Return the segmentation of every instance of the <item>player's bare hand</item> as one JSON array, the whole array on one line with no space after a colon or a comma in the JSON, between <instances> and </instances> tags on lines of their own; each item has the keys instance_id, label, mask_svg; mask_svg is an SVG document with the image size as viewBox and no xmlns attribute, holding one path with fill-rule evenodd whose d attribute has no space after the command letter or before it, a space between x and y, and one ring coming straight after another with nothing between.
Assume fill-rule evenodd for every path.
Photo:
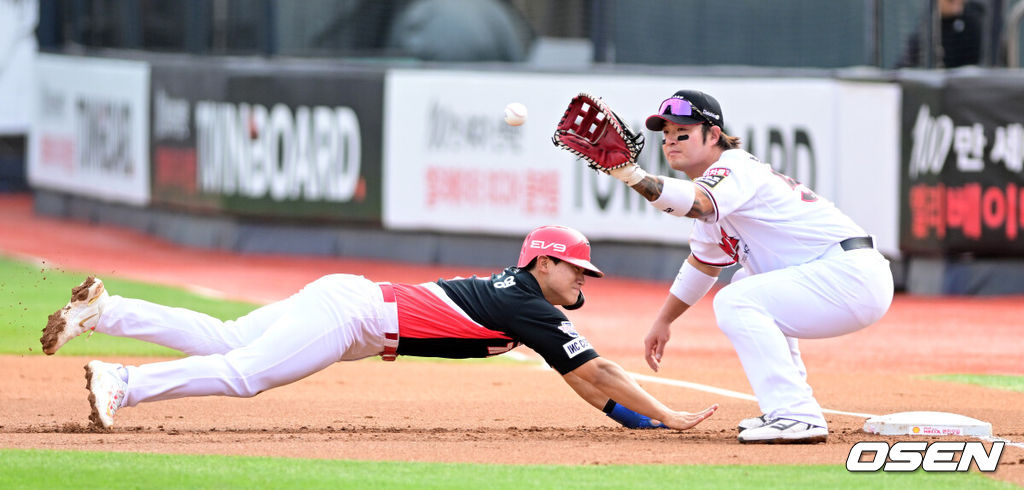
<instances>
[{"instance_id":1,"label":"player's bare hand","mask_svg":"<svg viewBox=\"0 0 1024 490\"><path fill-rule=\"evenodd\" d=\"M680 430L692 428L713 415L719 407L718 403L713 405L699 412L694 413L684 412L673 412L673 417L669 420L660 421L670 428Z\"/></svg>"},{"instance_id":2,"label":"player's bare hand","mask_svg":"<svg viewBox=\"0 0 1024 490\"><path fill-rule=\"evenodd\" d=\"M644 351L645 359L653 371L658 371L665 347L671 335L670 328L670 324L666 323L655 322L644 340Z\"/></svg>"}]
</instances>

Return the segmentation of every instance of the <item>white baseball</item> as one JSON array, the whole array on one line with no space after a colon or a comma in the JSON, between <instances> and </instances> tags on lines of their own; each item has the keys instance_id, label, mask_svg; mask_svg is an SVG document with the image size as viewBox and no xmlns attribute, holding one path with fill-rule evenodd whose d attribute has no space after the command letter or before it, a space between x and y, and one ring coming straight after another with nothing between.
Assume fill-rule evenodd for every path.
<instances>
[{"instance_id":1,"label":"white baseball","mask_svg":"<svg viewBox=\"0 0 1024 490\"><path fill-rule=\"evenodd\" d=\"M522 103L512 102L505 107L504 115L504 119L506 123L512 126L520 126L526 121L527 115L527 108Z\"/></svg>"}]
</instances>

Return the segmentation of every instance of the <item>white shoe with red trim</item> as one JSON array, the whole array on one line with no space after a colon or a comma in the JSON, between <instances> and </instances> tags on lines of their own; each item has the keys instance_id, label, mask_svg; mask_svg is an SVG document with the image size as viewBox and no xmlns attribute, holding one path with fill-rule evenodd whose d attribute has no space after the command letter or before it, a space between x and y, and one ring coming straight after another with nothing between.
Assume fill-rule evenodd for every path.
<instances>
[{"instance_id":1,"label":"white shoe with red trim","mask_svg":"<svg viewBox=\"0 0 1024 490\"><path fill-rule=\"evenodd\" d=\"M124 404L127 388L127 384L122 378L119 372L122 365L95 360L88 363L85 367L87 384L86 389L90 391L89 398L91 413L89 418L93 426L108 429L112 427L114 414Z\"/></svg>"},{"instance_id":2,"label":"white shoe with red trim","mask_svg":"<svg viewBox=\"0 0 1024 490\"><path fill-rule=\"evenodd\" d=\"M101 280L97 278L90 276L78 286L72 288L71 299L67 305L50 315L46 326L40 339L44 353L48 355L52 355L67 342L87 331L94 331L103 310L105 300L109 297Z\"/></svg>"}]
</instances>

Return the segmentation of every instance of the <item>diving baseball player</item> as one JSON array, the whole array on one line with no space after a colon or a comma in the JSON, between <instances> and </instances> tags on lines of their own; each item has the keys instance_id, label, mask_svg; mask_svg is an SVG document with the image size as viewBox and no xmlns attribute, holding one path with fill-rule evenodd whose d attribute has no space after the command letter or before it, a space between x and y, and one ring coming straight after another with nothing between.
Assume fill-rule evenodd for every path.
<instances>
[{"instance_id":1,"label":"diving baseball player","mask_svg":"<svg viewBox=\"0 0 1024 490\"><path fill-rule=\"evenodd\" d=\"M261 307L238 320L223 322L205 314L107 294L101 281L91 277L74 289L69 304L51 315L40 340L45 354L53 354L69 340L87 331L140 339L182 351L190 357L132 367L92 360L85 368L94 425L110 429L115 412L122 407L175 398L212 395L246 397L302 379L334 363L380 355L387 361L402 355L456 358L486 357L506 353L522 343L536 351L583 398L625 427L688 429L715 413L717 404L695 414L671 410L643 390L618 364L602 358L555 305L573 309L584 305L582 290L586 276L600 277L604 274L590 262L590 244L580 232L562 226L541 226L525 238L517 265L487 278L458 278L420 284L376 283L358 275L334 274L322 277L285 300Z\"/></svg>"},{"instance_id":2,"label":"diving baseball player","mask_svg":"<svg viewBox=\"0 0 1024 490\"><path fill-rule=\"evenodd\" d=\"M722 267L741 264L731 284L717 292L713 304L718 325L733 344L760 405L762 415L739 422L740 443L814 443L827 441L827 423L808 383L796 339L833 337L858 331L883 317L893 298L893 281L887 260L875 249L873 238L826 199L739 148L739 139L724 133L722 108L714 98L700 91L681 90L662 102L657 113L646 119L646 128L663 133L662 151L671 168L686 173L690 180L651 175L635 164L643 138L632 133L602 101L584 93L573 99L553 138L556 145L573 151L595 168L620 179L665 213L696 219L690 239L691 253L682 265L666 299L644 341L645 358L652 369L657 371L670 335L671 323L713 288Z\"/></svg>"}]
</instances>

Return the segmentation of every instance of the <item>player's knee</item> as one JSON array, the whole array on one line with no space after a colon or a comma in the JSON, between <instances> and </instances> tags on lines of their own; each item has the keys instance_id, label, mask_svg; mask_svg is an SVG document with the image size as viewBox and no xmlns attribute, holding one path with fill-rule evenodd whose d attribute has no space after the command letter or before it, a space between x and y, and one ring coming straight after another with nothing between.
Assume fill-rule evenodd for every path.
<instances>
[{"instance_id":1,"label":"player's knee","mask_svg":"<svg viewBox=\"0 0 1024 490\"><path fill-rule=\"evenodd\" d=\"M226 380L225 386L226 395L241 398L249 398L255 396L266 389L255 379L243 376L239 376Z\"/></svg>"},{"instance_id":2,"label":"player's knee","mask_svg":"<svg viewBox=\"0 0 1024 490\"><path fill-rule=\"evenodd\" d=\"M717 292L713 299L713 310L719 319L723 313L726 313L740 305L744 298L739 292L739 289L731 285L727 285Z\"/></svg>"},{"instance_id":3,"label":"player's knee","mask_svg":"<svg viewBox=\"0 0 1024 490\"><path fill-rule=\"evenodd\" d=\"M757 315L762 309L761 305L758 305L744 289L735 285L730 285L721 289L715 296L713 302L713 307L719 328L725 332L742 330L752 314Z\"/></svg>"},{"instance_id":4,"label":"player's knee","mask_svg":"<svg viewBox=\"0 0 1024 490\"><path fill-rule=\"evenodd\" d=\"M264 377L258 376L245 376L234 379L230 384L231 396L243 398L248 398L253 397L263 392L276 386L272 383L268 382Z\"/></svg>"},{"instance_id":5,"label":"player's knee","mask_svg":"<svg viewBox=\"0 0 1024 490\"><path fill-rule=\"evenodd\" d=\"M237 350L222 356L224 362L223 375L221 379L226 396L245 398L252 397L275 386L273 378L274 369L270 366L258 365L239 358Z\"/></svg>"}]
</instances>

